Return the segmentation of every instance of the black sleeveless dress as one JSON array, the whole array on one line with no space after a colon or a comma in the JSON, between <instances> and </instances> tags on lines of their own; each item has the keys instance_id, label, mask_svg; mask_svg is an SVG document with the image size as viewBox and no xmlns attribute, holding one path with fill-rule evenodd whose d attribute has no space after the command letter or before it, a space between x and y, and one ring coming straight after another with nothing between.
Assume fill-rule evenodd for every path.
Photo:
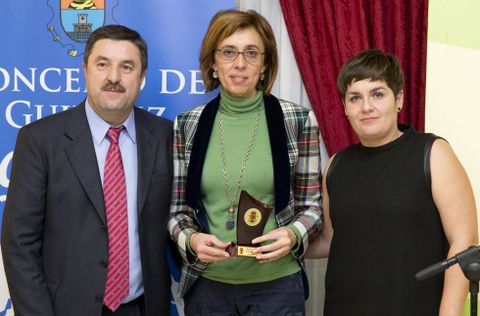
<instances>
[{"instance_id":1,"label":"black sleeveless dress","mask_svg":"<svg viewBox=\"0 0 480 316\"><path fill-rule=\"evenodd\" d=\"M415 280L414 274L424 268L446 258L448 246L439 215L431 194L430 178L425 174L424 157L425 144L432 134L419 133L409 126L402 126L404 133L401 137L385 145L373 148L365 147L359 144L349 147L338 153L332 162L327 177L330 213L334 231L326 274L326 292L324 316L344 316L348 315L365 316L433 316L438 314L443 284L443 273L421 282Z\"/></svg>"}]
</instances>

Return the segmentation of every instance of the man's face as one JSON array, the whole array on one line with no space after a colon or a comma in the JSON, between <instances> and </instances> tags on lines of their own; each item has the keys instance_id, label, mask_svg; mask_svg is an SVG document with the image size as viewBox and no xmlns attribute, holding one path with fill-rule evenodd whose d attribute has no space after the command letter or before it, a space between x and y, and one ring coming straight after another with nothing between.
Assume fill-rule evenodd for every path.
<instances>
[{"instance_id":1,"label":"man's face","mask_svg":"<svg viewBox=\"0 0 480 316\"><path fill-rule=\"evenodd\" d=\"M132 43L128 41L122 40L100 39L95 43L87 62L83 67L85 77L89 103L95 112L103 119L110 124L115 125L123 123L133 109L134 102L138 96L145 74L142 69L139 49Z\"/></svg>"}]
</instances>

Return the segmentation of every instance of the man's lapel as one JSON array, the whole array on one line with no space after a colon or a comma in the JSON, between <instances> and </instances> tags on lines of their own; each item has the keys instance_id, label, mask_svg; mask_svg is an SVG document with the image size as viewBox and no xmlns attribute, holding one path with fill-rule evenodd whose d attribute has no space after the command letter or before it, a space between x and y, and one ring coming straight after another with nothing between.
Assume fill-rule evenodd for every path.
<instances>
[{"instance_id":1,"label":"man's lapel","mask_svg":"<svg viewBox=\"0 0 480 316\"><path fill-rule=\"evenodd\" d=\"M145 201L155 163L158 143L155 137L159 137L154 135L155 126L151 124L142 111L135 108L135 123L137 143L138 171L137 202L138 217L140 217Z\"/></svg>"},{"instance_id":2,"label":"man's lapel","mask_svg":"<svg viewBox=\"0 0 480 316\"><path fill-rule=\"evenodd\" d=\"M106 217L102 186L93 142L86 116L84 102L70 112L69 122L66 126L64 133L70 143L66 148L66 154L80 182L96 210L101 221L106 225Z\"/></svg>"}]
</instances>

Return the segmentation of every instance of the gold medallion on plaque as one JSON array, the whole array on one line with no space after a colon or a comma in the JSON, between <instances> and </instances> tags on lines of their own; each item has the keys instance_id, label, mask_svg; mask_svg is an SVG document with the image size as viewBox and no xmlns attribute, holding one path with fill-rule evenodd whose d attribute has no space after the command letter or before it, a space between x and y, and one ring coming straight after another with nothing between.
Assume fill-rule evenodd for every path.
<instances>
[{"instance_id":1,"label":"gold medallion on plaque","mask_svg":"<svg viewBox=\"0 0 480 316\"><path fill-rule=\"evenodd\" d=\"M245 212L244 219L245 223L250 226L254 226L258 225L261 221L262 219L262 215L259 209L255 208L250 208Z\"/></svg>"},{"instance_id":2,"label":"gold medallion on plaque","mask_svg":"<svg viewBox=\"0 0 480 316\"><path fill-rule=\"evenodd\" d=\"M267 221L273 209L273 206L263 203L252 196L244 190L242 190L240 195L237 212L237 228L236 232L237 238L236 242L231 241L226 250L232 257L255 257L259 254L254 250L260 245L252 244L252 240L262 235Z\"/></svg>"}]
</instances>

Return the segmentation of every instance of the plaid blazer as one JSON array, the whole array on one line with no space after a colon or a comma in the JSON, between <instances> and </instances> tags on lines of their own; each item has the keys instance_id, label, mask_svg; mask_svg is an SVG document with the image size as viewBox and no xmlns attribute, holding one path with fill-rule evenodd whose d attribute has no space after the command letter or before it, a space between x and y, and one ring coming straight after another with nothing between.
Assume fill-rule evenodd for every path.
<instances>
[{"instance_id":1,"label":"plaid blazer","mask_svg":"<svg viewBox=\"0 0 480 316\"><path fill-rule=\"evenodd\" d=\"M274 183L274 207L276 222L279 227L293 224L303 236L298 246L291 250L302 269L308 298L308 287L303 256L310 240L317 236L322 226L321 213L321 183L319 133L318 123L312 112L296 104L269 95L264 97L264 103L273 161ZM197 231L209 233L209 229L205 210L199 197L200 184L204 161L215 118L219 106L220 96L219 95L207 104L200 106L177 116L174 123L174 146L173 150L174 168L174 176L172 190L172 199L168 227L171 237L176 244L183 261L181 278L178 293L182 298L207 266L186 249L190 234Z\"/></svg>"}]
</instances>

